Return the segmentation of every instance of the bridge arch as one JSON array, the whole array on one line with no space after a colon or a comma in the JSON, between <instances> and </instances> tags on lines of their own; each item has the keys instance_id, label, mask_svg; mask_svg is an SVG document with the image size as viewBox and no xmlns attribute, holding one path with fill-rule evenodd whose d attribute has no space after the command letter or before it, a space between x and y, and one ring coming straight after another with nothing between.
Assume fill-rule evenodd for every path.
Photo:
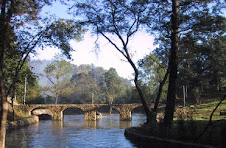
<instances>
[{"instance_id":1,"label":"bridge arch","mask_svg":"<svg viewBox=\"0 0 226 148\"><path fill-rule=\"evenodd\" d=\"M50 110L50 108L48 106L38 105L28 105L27 109L27 113L30 115L32 115L32 112L35 110L42 109L46 109ZM50 112L51 112L52 111L50 111Z\"/></svg>"},{"instance_id":2,"label":"bridge arch","mask_svg":"<svg viewBox=\"0 0 226 148\"><path fill-rule=\"evenodd\" d=\"M84 114L84 112L81 108L75 107L67 107L69 108L65 108L63 111L63 114L65 115L69 115L80 114L78 115L83 114Z\"/></svg>"},{"instance_id":3,"label":"bridge arch","mask_svg":"<svg viewBox=\"0 0 226 148\"><path fill-rule=\"evenodd\" d=\"M81 109L77 107L69 107L65 109L62 111L62 114L64 119L65 115L80 115L84 116L85 112Z\"/></svg>"},{"instance_id":4,"label":"bridge arch","mask_svg":"<svg viewBox=\"0 0 226 148\"><path fill-rule=\"evenodd\" d=\"M145 113L144 109L142 105L134 107L131 111L133 113Z\"/></svg>"},{"instance_id":5,"label":"bridge arch","mask_svg":"<svg viewBox=\"0 0 226 148\"><path fill-rule=\"evenodd\" d=\"M105 115L109 115L110 114L110 110L111 110L109 105L105 106L102 106L97 109L97 112L99 112ZM114 114L119 114L120 113L116 108L112 107L112 109L111 113Z\"/></svg>"},{"instance_id":6,"label":"bridge arch","mask_svg":"<svg viewBox=\"0 0 226 148\"><path fill-rule=\"evenodd\" d=\"M50 114L51 115L52 114L51 110L47 107L36 107L34 108L29 111L31 115L43 114L47 113L45 114Z\"/></svg>"},{"instance_id":7,"label":"bridge arch","mask_svg":"<svg viewBox=\"0 0 226 148\"><path fill-rule=\"evenodd\" d=\"M84 108L78 105L74 105L72 106L68 106L62 109L62 112L67 111L65 110L72 109L79 110L84 112Z\"/></svg>"},{"instance_id":8,"label":"bridge arch","mask_svg":"<svg viewBox=\"0 0 226 148\"><path fill-rule=\"evenodd\" d=\"M41 107L40 109L39 107L34 109L31 111L32 116L33 115L35 115L39 117L39 120L45 120L52 119L53 113L48 109Z\"/></svg>"}]
</instances>

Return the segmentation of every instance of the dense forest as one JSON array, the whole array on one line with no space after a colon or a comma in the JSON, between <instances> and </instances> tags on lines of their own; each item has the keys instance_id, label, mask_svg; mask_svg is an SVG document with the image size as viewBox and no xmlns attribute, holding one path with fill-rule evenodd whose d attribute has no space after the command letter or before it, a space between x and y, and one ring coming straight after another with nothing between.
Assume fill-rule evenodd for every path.
<instances>
[{"instance_id":1,"label":"dense forest","mask_svg":"<svg viewBox=\"0 0 226 148\"><path fill-rule=\"evenodd\" d=\"M93 2L88 0L80 1L60 1L61 4L68 7L67 13L72 16L70 19L49 15L44 16L40 15L42 8L55 2L52 0L1 0L0 5L0 94L1 99L0 106L0 147L4 147L7 116L9 105L13 107L15 99L19 103L106 103L110 104L119 103L142 103L147 119L147 123L149 127L156 127L157 123L156 114L158 110L159 103L164 103L165 105L163 124L164 130L163 135L168 136L173 125L175 108L179 105L186 106L192 104L198 105L208 99L216 99L223 98L217 107L222 103L226 90L226 79L225 75L226 71L226 37L225 33L226 25L225 13L226 5L224 0L206 0L202 1L196 0L133 0L129 1L123 0L101 0ZM31 61L29 56L33 53L35 55L37 49L42 49L49 46L56 47L61 50L63 55L70 59L73 49L70 44L71 40L81 41L84 33L90 29L97 38L96 44L98 49L98 37L101 36L107 40L124 58L134 70L134 83L119 76L113 67L108 70L92 65L73 65L61 56L56 57L51 61L47 62L43 68L43 72L38 72L34 70L42 61ZM131 39L139 30L144 30L155 37L155 44L157 48L144 58L139 60L138 62L134 61L130 45ZM149 108L148 103L155 103L154 108ZM7 98L11 99L11 104L8 103ZM139 48L135 50L139 53Z\"/></svg>"},{"instance_id":2,"label":"dense forest","mask_svg":"<svg viewBox=\"0 0 226 148\"><path fill-rule=\"evenodd\" d=\"M31 89L36 90L39 95L37 96L30 96L30 93L27 94L27 98L26 103L30 104L43 103L56 103L56 95L58 92L58 103L63 104L72 104L70 103L79 104L106 104L135 103L139 102L137 94L134 87L128 79L125 79L119 76L117 72L113 67L107 70L101 67L95 67L93 64L89 65L74 65L67 61L56 57L51 61L46 60L42 61L38 60L29 62L29 66L31 70L36 76L36 81L38 81L39 86L31 84L27 89L29 93ZM17 101L19 102L23 101L23 90L21 91L20 100L18 97ZM51 66L55 66L55 68L51 70ZM25 86L22 82L20 86ZM60 89L56 90L56 85ZM55 77L58 73L59 78ZM29 84L29 80L27 84Z\"/></svg>"},{"instance_id":3,"label":"dense forest","mask_svg":"<svg viewBox=\"0 0 226 148\"><path fill-rule=\"evenodd\" d=\"M59 103L120 103L135 103L140 102L139 97L135 88L131 81L132 80L125 79L119 76L114 68L107 70L101 67L95 67L95 65L74 65L64 59L60 59L56 57L51 61L43 60L29 61L21 73L22 77L18 81L16 89L17 95L17 100L19 103L23 103L24 93L24 84L25 76L27 79L27 98L26 103L54 103L56 90L53 90L53 84L51 80L55 83L57 79L54 74L58 71L63 72L58 85L64 90L59 95ZM226 79L224 73L226 73L224 66L225 64L225 49L226 47L225 42L226 38L224 35L214 39L209 40L203 45L200 43L195 43L191 45L192 40L189 40L189 46L194 46L194 50L190 49L189 52L181 54L180 59L184 59L180 63L178 71L177 102L182 105L185 97L187 104L199 104L206 98L210 98L217 95L218 92L225 92L226 86ZM158 92L159 85L165 75L167 69L161 61L161 55L158 55L159 49L155 49L151 54L140 60L138 62L140 74L139 80L146 99L149 103L154 102ZM162 94L160 99L163 104L166 101L167 91L167 85L168 79L167 79L163 88ZM115 94L114 99L109 102L109 90L116 91L110 93ZM48 76L47 68L52 66L50 65L57 67L50 72ZM185 44L183 49L189 48ZM63 64L61 69L59 63ZM92 97L94 98L92 102Z\"/></svg>"}]
</instances>

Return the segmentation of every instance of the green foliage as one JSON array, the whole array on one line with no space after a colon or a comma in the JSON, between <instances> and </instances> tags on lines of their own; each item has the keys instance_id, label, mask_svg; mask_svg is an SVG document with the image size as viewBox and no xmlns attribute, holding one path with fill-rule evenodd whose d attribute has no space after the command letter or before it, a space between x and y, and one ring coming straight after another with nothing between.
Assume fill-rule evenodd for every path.
<instances>
[{"instance_id":1,"label":"green foliage","mask_svg":"<svg viewBox=\"0 0 226 148\"><path fill-rule=\"evenodd\" d=\"M80 40L85 30L82 28L82 24L75 22L71 20L61 19L57 20L54 18L44 18L38 14L44 6L52 4L52 0L36 0L32 1L26 0L19 0L13 1L5 0L1 5L1 21L0 40L1 54L2 64L4 68L4 75L11 75L11 80L5 82L7 86L7 91L6 95L9 95L13 88L15 84L14 84L19 75L20 72L29 56L30 53L35 53L35 49L38 47L43 47L52 45L56 46L63 51L64 54L70 59L70 52L72 49L69 44L69 41L72 39ZM16 60L9 63L8 58L12 58Z\"/></svg>"},{"instance_id":2,"label":"green foliage","mask_svg":"<svg viewBox=\"0 0 226 148\"><path fill-rule=\"evenodd\" d=\"M15 80L15 76L18 68L18 61L20 61L20 56L16 50L12 50L8 51L8 49L5 55L4 70L3 68L5 79L5 85L7 90L9 90L10 86L11 86L13 81L15 81L14 83L15 87L15 94L9 94L11 98L12 96L16 97L16 101L19 103L23 103L24 93L24 82L26 77L27 79L27 87L26 92L27 90L26 97L26 103L28 102L32 102L32 100L37 100L35 99L40 98L41 92L40 86L38 84L36 76L31 72L28 62L28 60L26 60L22 67L21 66L20 72L17 76L17 79Z\"/></svg>"},{"instance_id":3,"label":"green foliage","mask_svg":"<svg viewBox=\"0 0 226 148\"><path fill-rule=\"evenodd\" d=\"M80 73L78 74L74 74L71 79L70 81L74 84L74 89L70 92L71 96L72 97L74 101L73 103L84 104L88 104L97 103L98 101L99 93L99 89L95 81L92 77L87 74L89 73Z\"/></svg>"},{"instance_id":4,"label":"green foliage","mask_svg":"<svg viewBox=\"0 0 226 148\"><path fill-rule=\"evenodd\" d=\"M223 68L225 64L225 50L226 48L223 42L225 40L225 36L220 36L215 39L211 38L202 43L198 43L189 39L186 39L188 43L183 43L184 50L187 51L182 54L183 60L181 60L181 64L179 68L179 87L181 87L181 85L186 85L188 88L188 92L191 98L193 93L195 98L196 98L194 93L193 92L198 89L200 94L213 93L217 93L221 91L224 91L225 84L224 83L225 75L222 73L225 73L225 69ZM197 104L201 102L197 100Z\"/></svg>"},{"instance_id":5,"label":"green foliage","mask_svg":"<svg viewBox=\"0 0 226 148\"><path fill-rule=\"evenodd\" d=\"M106 99L108 103L109 104L113 104L114 100L118 97L122 97L121 96L124 90L124 88L122 84L122 80L118 75L115 69L114 68L110 68L109 71L108 71L104 74L105 78L105 84L103 88L105 91Z\"/></svg>"},{"instance_id":6,"label":"green foliage","mask_svg":"<svg viewBox=\"0 0 226 148\"><path fill-rule=\"evenodd\" d=\"M72 70L72 64L62 59L62 55L58 55L53 59L52 63L48 64L44 71L45 73L45 75L51 83L51 85L46 87L45 88L46 94L55 98L55 102L57 105L59 95L63 94L69 91L70 91L69 78L69 76Z\"/></svg>"},{"instance_id":7,"label":"green foliage","mask_svg":"<svg viewBox=\"0 0 226 148\"><path fill-rule=\"evenodd\" d=\"M146 93L147 97L145 98L149 98L149 102L153 102L156 98L157 96L158 90L160 83L163 79L165 75L166 71L166 66L162 64L162 63L157 57L155 54L151 54L138 61L138 62L140 69L140 79L142 87L142 90L145 90L145 88L147 89ZM167 81L163 87L163 91L160 99L161 101L166 99L167 93Z\"/></svg>"},{"instance_id":8,"label":"green foliage","mask_svg":"<svg viewBox=\"0 0 226 148\"><path fill-rule=\"evenodd\" d=\"M201 93L217 93L224 90L223 86L225 78L226 77L221 74L225 73L225 55L225 47L224 43L225 39L225 17L221 16L221 12L225 6L225 1L212 1L201 2L189 1L180 1L179 14L179 38L178 61L177 96L181 98L183 97L182 89L183 85L187 88L187 92L186 97L191 98L195 98L193 93L195 89L199 89ZM168 61L169 61L170 41L171 40L170 35L172 22L170 21L171 13L171 2L165 1L159 1L153 4L154 6L151 12L155 12L156 15L147 16L143 23L147 25L152 33L156 34L155 43L160 46L153 51L152 54L156 55L163 65L167 65ZM200 101L196 102L199 103Z\"/></svg>"},{"instance_id":9,"label":"green foliage","mask_svg":"<svg viewBox=\"0 0 226 148\"><path fill-rule=\"evenodd\" d=\"M47 25L46 30L44 30L43 42L47 44L45 45L52 45L57 47L62 50L63 54L66 55L70 60L70 52L74 50L73 49L70 44L69 41L72 40L76 40L78 41L82 39L82 34L87 30L83 29L83 24L72 20L62 19L60 19L53 22L49 25L45 24ZM49 22L47 23L49 24Z\"/></svg>"},{"instance_id":10,"label":"green foliage","mask_svg":"<svg viewBox=\"0 0 226 148\"><path fill-rule=\"evenodd\" d=\"M74 65L71 74L70 81L65 84L64 86L68 88L66 92L62 94L59 95L60 100L59 101L60 103L67 104L73 103L78 104L92 104L90 103L98 104L102 104L109 103L108 100L110 98L111 103L132 103L137 102L137 98L138 96L135 89L131 85L130 81L129 81L118 76L117 72L112 68L108 71L105 70L101 67L96 67L93 65L82 65L78 66ZM45 100L48 100L48 103L52 103L49 97ZM108 83L108 88L107 86ZM66 86L71 86L69 87ZM113 88L112 90L110 89Z\"/></svg>"}]
</instances>

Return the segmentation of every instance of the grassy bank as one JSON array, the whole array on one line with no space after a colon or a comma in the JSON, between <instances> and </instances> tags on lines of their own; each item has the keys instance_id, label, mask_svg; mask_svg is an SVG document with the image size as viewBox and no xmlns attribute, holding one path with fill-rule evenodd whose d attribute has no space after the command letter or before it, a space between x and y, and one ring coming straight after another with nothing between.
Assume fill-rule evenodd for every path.
<instances>
[{"instance_id":1,"label":"grassy bank","mask_svg":"<svg viewBox=\"0 0 226 148\"><path fill-rule=\"evenodd\" d=\"M210 125L208 129L200 136L200 135L209 123L210 116L212 112L218 103L220 99L212 99L210 100L206 100L203 104L199 105L194 105L187 107L183 107L185 108L180 107L176 108L173 124L171 131L169 132L170 134L166 137L164 133L165 133L162 123L160 123L154 127L150 127L149 125L143 125L140 127L138 127L131 129L134 132L145 135L146 136L150 136L160 137L166 139L171 139L190 143L194 143L222 147L226 146L226 115L220 115L220 111L225 110L226 110L226 100L224 100L220 106L218 108L213 115L211 124Z\"/></svg>"},{"instance_id":2,"label":"grassy bank","mask_svg":"<svg viewBox=\"0 0 226 148\"><path fill-rule=\"evenodd\" d=\"M7 122L16 121L28 118L29 118L33 117L31 115L27 115L21 112L15 112L15 115L13 119L13 111L11 106L10 106L8 111Z\"/></svg>"}]
</instances>

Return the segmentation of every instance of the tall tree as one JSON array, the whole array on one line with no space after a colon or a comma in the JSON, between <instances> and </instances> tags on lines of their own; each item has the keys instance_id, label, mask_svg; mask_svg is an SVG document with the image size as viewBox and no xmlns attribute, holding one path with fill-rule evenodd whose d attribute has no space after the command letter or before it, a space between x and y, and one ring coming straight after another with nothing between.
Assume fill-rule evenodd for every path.
<instances>
[{"instance_id":1,"label":"tall tree","mask_svg":"<svg viewBox=\"0 0 226 148\"><path fill-rule=\"evenodd\" d=\"M223 80L226 77L222 74L225 73L225 69L223 68L225 64L225 45L223 41L225 40L225 36L220 36L216 38L210 38L205 40L205 42L201 42L197 43L193 38L188 36L187 38L182 40L183 48L186 52L181 55L184 57L180 64L179 69L179 78L178 80L180 84L178 87L181 88L183 84L184 85L185 85L188 91L188 97L193 98L192 93L196 99L197 103L201 103L201 98L200 94L213 92L217 93L221 91L223 86Z\"/></svg>"},{"instance_id":2,"label":"tall tree","mask_svg":"<svg viewBox=\"0 0 226 148\"><path fill-rule=\"evenodd\" d=\"M151 111L152 113L152 124L156 124L157 122L156 118L157 114L158 107L161 100L166 99L167 93L167 87L165 84L167 80L169 72L169 68L166 69L166 65L163 65L164 62L160 61L155 54L150 54L143 59L139 61L139 63L141 70L142 73L141 78L142 84L143 82L145 86L146 84L150 90L151 93L150 96L149 95L151 101L155 102L154 107Z\"/></svg>"},{"instance_id":3,"label":"tall tree","mask_svg":"<svg viewBox=\"0 0 226 148\"><path fill-rule=\"evenodd\" d=\"M172 0L172 10L171 19L172 23L171 38L171 46L169 62L169 79L168 92L166 106L164 120L165 125L168 127L170 127L172 123L174 112L176 96L176 84L178 68L178 59L177 55L179 43L178 35L179 21L179 0Z\"/></svg>"},{"instance_id":4,"label":"tall tree","mask_svg":"<svg viewBox=\"0 0 226 148\"><path fill-rule=\"evenodd\" d=\"M47 78L51 83L51 86L47 86L46 88L47 92L48 95L53 96L54 96L55 100L55 104L59 103L58 102L59 95L60 95L64 93L68 90L70 86L68 85L69 81L69 77L71 73L72 69L72 64L66 61L59 57L61 56L59 55L57 56L56 56L52 62L53 63L48 64L46 68L44 70L45 74Z\"/></svg>"},{"instance_id":5,"label":"tall tree","mask_svg":"<svg viewBox=\"0 0 226 148\"><path fill-rule=\"evenodd\" d=\"M154 52L162 62L169 63L169 67L170 77L168 91L167 104L164 122L165 122L168 127L172 123L173 117L173 113L175 102L175 96L177 87L176 83L178 68L178 66L185 57L181 57L182 53L186 53L183 48L182 44L178 44L183 38L187 38L189 35L194 37L193 39L197 42L202 42L206 39L210 37L215 37L223 33L222 26L225 26L223 22L223 17L219 15L221 10L225 7L225 2L220 0L218 1L213 0L207 1L179 0L181 1L174 0L170 1L160 0L155 2L151 1L153 6L151 10L150 9L150 14L157 14L155 15L146 15L146 18L141 22L148 25L152 33L155 33L156 37L156 44L159 44L159 47ZM179 56L176 54L179 53Z\"/></svg>"},{"instance_id":6,"label":"tall tree","mask_svg":"<svg viewBox=\"0 0 226 148\"><path fill-rule=\"evenodd\" d=\"M94 79L85 72L77 74L76 73L73 75L70 81L74 86L73 85L74 89L72 91L70 96L74 99L74 102L72 103L80 103L84 104L91 103L89 104L95 103L98 99L99 93L99 89Z\"/></svg>"},{"instance_id":7,"label":"tall tree","mask_svg":"<svg viewBox=\"0 0 226 148\"><path fill-rule=\"evenodd\" d=\"M142 16L146 14L148 9L147 6L147 1L140 2L135 0L133 1L109 0L93 1L88 0L84 2L78 2L74 5L78 11L76 13L77 15L82 16L83 20L81 20L87 23L87 24L92 26L93 31L97 34L102 36L110 42L115 48L118 52L122 54L132 67L134 71L134 82L142 103L144 107L145 112L147 116L147 122L149 122L150 110L145 99L138 81L139 72L137 66L132 59L131 51L128 46L131 37L138 31L140 27L140 23Z\"/></svg>"},{"instance_id":8,"label":"tall tree","mask_svg":"<svg viewBox=\"0 0 226 148\"><path fill-rule=\"evenodd\" d=\"M33 1L33 4L31 5L30 6L31 2L16 0L18 1L4 0L0 2L0 23L1 27L0 32L0 94L1 98L0 121L0 147L4 148L5 146L5 138L6 124L8 108L7 96L9 93L8 94L5 87L4 76L4 69L5 61L4 61L7 51L15 48L16 36L15 37L14 27L16 28L33 19L37 15L38 11L42 8L43 4L47 2L48 4L48 1L42 1L36 2L38 1Z\"/></svg>"},{"instance_id":9,"label":"tall tree","mask_svg":"<svg viewBox=\"0 0 226 148\"><path fill-rule=\"evenodd\" d=\"M105 91L106 99L109 105L111 106L116 98L121 96L124 90L123 91L122 80L118 75L115 69L114 68L110 68L109 71L108 71L104 74L105 78L105 88L104 86ZM112 111L112 107L110 107L110 113L109 111L110 115Z\"/></svg>"},{"instance_id":10,"label":"tall tree","mask_svg":"<svg viewBox=\"0 0 226 148\"><path fill-rule=\"evenodd\" d=\"M153 103L153 99L156 98L156 97L158 93L159 84L163 79L166 72L167 66L162 64L164 62L162 62L158 59L156 55L151 53L151 54L138 61L139 67L141 72L140 80L141 80L143 85L147 85L148 86L150 90L149 90L151 95L149 97L152 101ZM161 98L160 100L166 99L167 93L167 88L165 84L163 90L164 93Z\"/></svg>"},{"instance_id":11,"label":"tall tree","mask_svg":"<svg viewBox=\"0 0 226 148\"><path fill-rule=\"evenodd\" d=\"M0 128L0 146L3 147L5 146L5 132L7 112L8 108L8 104L6 100L7 96L11 93L12 88L14 88L17 77L26 60L30 53L34 52L36 47L39 46L43 47L47 45L53 45L63 50L64 53L70 57L69 53L72 49L69 44L69 40L75 38L80 37L82 31L81 24L75 25L76 23L67 20L49 21L43 22L39 24L41 18L38 15L44 5L50 4L53 1L49 0L35 0L31 1L27 0L4 0L0 2L0 23L1 27L0 32L0 70L1 108L0 119L1 117ZM18 60L13 79L10 86L6 91L4 79L5 56L7 53L7 51L11 51L13 50L18 50L20 56L20 60Z\"/></svg>"}]
</instances>

